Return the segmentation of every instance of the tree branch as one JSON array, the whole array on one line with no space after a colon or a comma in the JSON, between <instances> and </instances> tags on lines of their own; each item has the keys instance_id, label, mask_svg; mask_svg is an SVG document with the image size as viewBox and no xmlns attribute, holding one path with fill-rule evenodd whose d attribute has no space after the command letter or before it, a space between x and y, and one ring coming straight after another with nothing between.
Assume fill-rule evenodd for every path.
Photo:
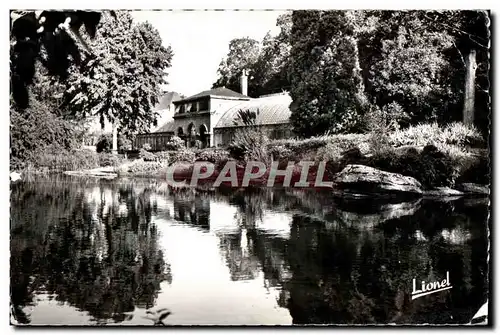
<instances>
[{"instance_id":1,"label":"tree branch","mask_svg":"<svg viewBox=\"0 0 500 335\"><path fill-rule=\"evenodd\" d=\"M481 37L474 35L462 30L447 24L434 20L425 14L424 13L424 17L425 17L431 21L437 23L454 30L462 34L464 34L468 36L472 42L485 49L489 49L489 47L482 44L473 38L474 37L485 40Z\"/></svg>"},{"instance_id":2,"label":"tree branch","mask_svg":"<svg viewBox=\"0 0 500 335\"><path fill-rule=\"evenodd\" d=\"M452 42L460 56L464 66L465 68L466 64L466 63L464 59L463 55L459 49L454 41L452 41Z\"/></svg>"}]
</instances>

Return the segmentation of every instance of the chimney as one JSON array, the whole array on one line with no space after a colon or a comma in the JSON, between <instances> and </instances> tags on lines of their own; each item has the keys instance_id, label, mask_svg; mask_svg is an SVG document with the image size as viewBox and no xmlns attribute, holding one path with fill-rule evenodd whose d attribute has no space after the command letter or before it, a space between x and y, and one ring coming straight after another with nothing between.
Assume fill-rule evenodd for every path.
<instances>
[{"instance_id":1,"label":"chimney","mask_svg":"<svg viewBox=\"0 0 500 335\"><path fill-rule=\"evenodd\" d=\"M244 95L248 95L248 70L244 69L242 72L241 79L240 77L241 93Z\"/></svg>"}]
</instances>

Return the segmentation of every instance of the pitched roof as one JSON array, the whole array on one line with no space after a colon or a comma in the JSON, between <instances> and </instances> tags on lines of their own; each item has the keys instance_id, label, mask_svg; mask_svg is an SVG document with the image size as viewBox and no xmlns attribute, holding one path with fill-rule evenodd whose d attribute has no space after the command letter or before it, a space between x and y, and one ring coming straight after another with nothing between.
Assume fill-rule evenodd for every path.
<instances>
[{"instance_id":1,"label":"pitched roof","mask_svg":"<svg viewBox=\"0 0 500 335\"><path fill-rule=\"evenodd\" d=\"M175 132L175 124L174 120L173 120L164 124L152 132L155 133L171 132Z\"/></svg>"},{"instance_id":2,"label":"pitched roof","mask_svg":"<svg viewBox=\"0 0 500 335\"><path fill-rule=\"evenodd\" d=\"M239 110L248 110L251 112L255 112L256 116L255 125L266 125L288 123L291 115L291 112L289 107L292 101L291 97L287 94L280 94L278 95L268 96L250 100L251 101L245 101L232 107L225 112L215 127L216 128L237 127L233 121L237 120Z\"/></svg>"},{"instance_id":3,"label":"pitched roof","mask_svg":"<svg viewBox=\"0 0 500 335\"><path fill-rule=\"evenodd\" d=\"M176 101L181 100L181 95L176 92L166 92L159 100L159 102L154 108L155 111L158 111L163 110L168 108L172 102Z\"/></svg>"},{"instance_id":4,"label":"pitched roof","mask_svg":"<svg viewBox=\"0 0 500 335\"><path fill-rule=\"evenodd\" d=\"M214 96L219 96L235 98L244 98L249 99L251 98L247 96L229 89L224 87L219 87L209 90L203 91L199 93L181 100L179 101L185 101L192 100L203 97Z\"/></svg>"}]
</instances>

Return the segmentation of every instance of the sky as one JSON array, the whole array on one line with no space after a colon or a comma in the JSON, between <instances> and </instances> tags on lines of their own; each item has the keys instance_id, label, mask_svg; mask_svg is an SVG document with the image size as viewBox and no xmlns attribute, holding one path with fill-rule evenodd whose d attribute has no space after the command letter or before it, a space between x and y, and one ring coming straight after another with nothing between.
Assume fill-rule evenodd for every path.
<instances>
[{"instance_id":1,"label":"sky","mask_svg":"<svg viewBox=\"0 0 500 335\"><path fill-rule=\"evenodd\" d=\"M250 37L260 42L269 30L272 34L276 34L280 31L276 26L276 18L285 12L279 11L181 11L134 11L132 15L136 21L148 21L158 30L165 46L171 45L174 53L171 67L167 70L168 74L167 79L168 84L165 89L189 96L211 88L216 79L218 67L223 57L227 55L230 39L241 37Z\"/></svg>"}]
</instances>

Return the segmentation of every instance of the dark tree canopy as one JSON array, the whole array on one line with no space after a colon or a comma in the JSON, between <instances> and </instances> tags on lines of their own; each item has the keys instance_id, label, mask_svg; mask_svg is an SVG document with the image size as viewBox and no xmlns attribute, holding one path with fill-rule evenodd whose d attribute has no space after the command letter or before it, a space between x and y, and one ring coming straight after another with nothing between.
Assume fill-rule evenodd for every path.
<instances>
[{"instance_id":1,"label":"dark tree canopy","mask_svg":"<svg viewBox=\"0 0 500 335\"><path fill-rule=\"evenodd\" d=\"M82 61L81 52L77 45L78 41L85 46L80 33L82 26L90 38L94 37L101 18L101 13L97 11L84 11L80 10L66 11L51 10L49 11L11 11L11 48L10 53L11 89L14 100L20 107L24 108L28 106L29 100L28 88L33 82L36 62L39 61L48 69L49 75L53 75L63 79L67 78L70 65L70 56L76 65L80 65Z\"/></svg>"}]
</instances>

